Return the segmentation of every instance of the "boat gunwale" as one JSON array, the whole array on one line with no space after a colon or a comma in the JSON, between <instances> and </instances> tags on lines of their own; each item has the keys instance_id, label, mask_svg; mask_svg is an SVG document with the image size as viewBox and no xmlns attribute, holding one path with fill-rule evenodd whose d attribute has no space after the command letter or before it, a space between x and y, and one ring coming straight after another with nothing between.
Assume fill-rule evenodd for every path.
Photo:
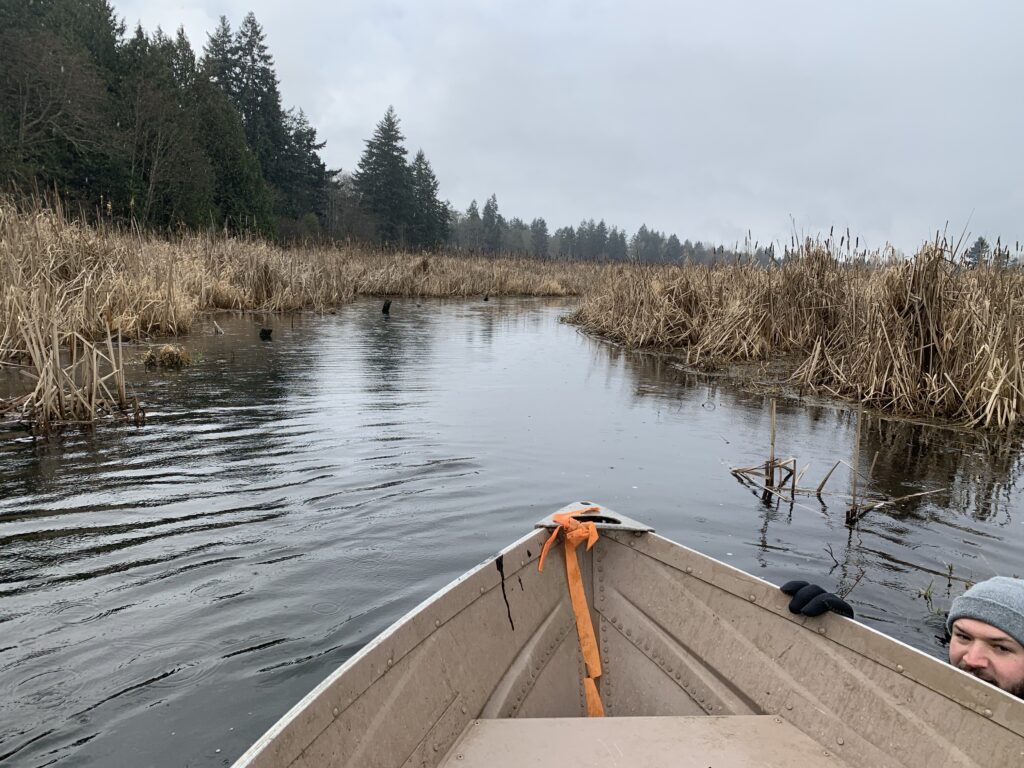
<instances>
[{"instance_id":1,"label":"boat gunwale","mask_svg":"<svg viewBox=\"0 0 1024 768\"><path fill-rule=\"evenodd\" d=\"M536 540L539 545L551 534L545 529L536 527L492 556L478 564L423 600L399 618L334 670L274 723L232 764L231 768L245 768L260 756L286 728L341 678L371 656L402 630L409 626L430 607L441 603L443 599L469 583L484 579L489 583L479 585L479 591L469 593L470 599L460 602L449 618L454 617L465 607L492 589L500 587L502 580L494 565L498 559L514 553ZM393 655L351 699L356 700L389 671L391 665L401 660L429 637L432 632L447 621L438 619L439 624L430 625L431 632L419 636L400 654ZM520 562L506 571L506 579L539 558L540 546L536 551L521 557ZM491 578L486 578L489 571Z\"/></svg>"},{"instance_id":2,"label":"boat gunwale","mask_svg":"<svg viewBox=\"0 0 1024 768\"><path fill-rule=\"evenodd\" d=\"M988 682L969 674L942 660L861 622L829 612L818 617L805 617L788 611L789 597L784 595L777 585L656 533L641 535L608 531L607 537L665 565L751 603L801 627L815 636L815 641L826 640L833 642L957 704L978 716L997 723L1018 736L1024 737L1024 701ZM975 697L975 701L958 694L966 687ZM883 654L867 652L880 645L888 646ZM710 566L710 574L698 570L695 565Z\"/></svg>"}]
</instances>

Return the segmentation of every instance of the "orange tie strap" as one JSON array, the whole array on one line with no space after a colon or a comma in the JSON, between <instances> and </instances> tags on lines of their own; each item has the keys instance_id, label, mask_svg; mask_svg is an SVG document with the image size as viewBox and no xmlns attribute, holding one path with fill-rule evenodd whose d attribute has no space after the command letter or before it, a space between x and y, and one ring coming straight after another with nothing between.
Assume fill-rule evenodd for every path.
<instances>
[{"instance_id":1,"label":"orange tie strap","mask_svg":"<svg viewBox=\"0 0 1024 768\"><path fill-rule=\"evenodd\" d=\"M604 717L604 708L595 682L602 674L597 644L576 553L576 546L586 541L588 552L600 536L593 522L575 520L574 515L599 511L596 506L585 509L554 515L556 528L544 545L538 563L538 570L542 572L546 555L560 533L564 532L564 549L567 581L581 650L586 666L587 674L583 681L587 713L591 717Z\"/></svg>"}]
</instances>

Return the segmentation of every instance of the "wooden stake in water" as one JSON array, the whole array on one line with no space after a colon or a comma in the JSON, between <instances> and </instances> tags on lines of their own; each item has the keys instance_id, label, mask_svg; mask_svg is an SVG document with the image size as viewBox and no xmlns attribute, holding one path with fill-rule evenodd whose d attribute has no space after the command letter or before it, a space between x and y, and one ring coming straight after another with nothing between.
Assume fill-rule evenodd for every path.
<instances>
[{"instance_id":1,"label":"wooden stake in water","mask_svg":"<svg viewBox=\"0 0 1024 768\"><path fill-rule=\"evenodd\" d=\"M771 400L770 417L770 422L771 426L770 435L770 452L769 459L765 466L765 484L767 488L773 488L775 485L774 477L775 471L775 452L776 430L776 402L774 398Z\"/></svg>"}]
</instances>

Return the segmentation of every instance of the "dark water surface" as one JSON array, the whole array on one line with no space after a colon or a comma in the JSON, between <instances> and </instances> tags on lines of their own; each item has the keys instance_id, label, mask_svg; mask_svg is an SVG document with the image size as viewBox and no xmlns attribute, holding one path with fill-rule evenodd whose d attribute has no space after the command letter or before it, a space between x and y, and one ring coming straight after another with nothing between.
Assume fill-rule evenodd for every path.
<instances>
[{"instance_id":1,"label":"dark water surface","mask_svg":"<svg viewBox=\"0 0 1024 768\"><path fill-rule=\"evenodd\" d=\"M409 608L528 530L539 517L583 497L649 523L665 535L777 583L801 575L846 588L861 620L930 653L942 656L940 613L969 580L1020 572L1024 541L1019 442L867 417L859 451L865 473L878 453L868 490L898 496L935 488L944 491L869 513L855 533L843 526L844 499L798 497L798 505L767 503L731 476L727 468L763 462L768 452L769 412L766 398L691 377L658 358L624 352L557 322L565 303L493 300L487 303L395 302L388 321L375 302L360 302L327 317L270 318L274 342L260 343L257 317L222 318L223 337L198 331L185 342L198 363L179 373L133 375L150 420L143 429L106 427L49 441L0 440L0 766L226 766L314 685ZM777 452L811 466L801 484L815 486L836 459L852 460L856 415L842 409L779 401ZM825 490L848 492L851 474L841 465Z\"/></svg>"}]
</instances>

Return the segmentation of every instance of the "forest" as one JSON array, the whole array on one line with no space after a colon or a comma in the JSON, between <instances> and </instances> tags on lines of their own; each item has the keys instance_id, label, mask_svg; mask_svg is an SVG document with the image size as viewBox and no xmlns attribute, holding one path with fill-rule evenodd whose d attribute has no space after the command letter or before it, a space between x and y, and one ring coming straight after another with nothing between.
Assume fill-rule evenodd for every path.
<instances>
[{"instance_id":1,"label":"forest","mask_svg":"<svg viewBox=\"0 0 1024 768\"><path fill-rule=\"evenodd\" d=\"M643 225L631 236L619 227L592 218L552 229L543 217L503 216L495 193L461 211L441 197L439 181L423 149L409 153L395 108L389 107L365 143L358 165L350 170L327 168L322 154L325 144L301 107L285 105L265 30L251 12L236 27L224 16L197 51L181 27L173 36L161 30L128 29L108 0L38 0L30 3L5 1L0 6L0 180L9 195L56 196L87 220L107 220L163 233L204 230L256 235L280 242L331 241L391 249L459 251L481 255L516 255L547 259L653 263L712 262L734 260L738 249L681 239ZM742 251L765 264L774 249L748 246Z\"/></svg>"}]
</instances>

